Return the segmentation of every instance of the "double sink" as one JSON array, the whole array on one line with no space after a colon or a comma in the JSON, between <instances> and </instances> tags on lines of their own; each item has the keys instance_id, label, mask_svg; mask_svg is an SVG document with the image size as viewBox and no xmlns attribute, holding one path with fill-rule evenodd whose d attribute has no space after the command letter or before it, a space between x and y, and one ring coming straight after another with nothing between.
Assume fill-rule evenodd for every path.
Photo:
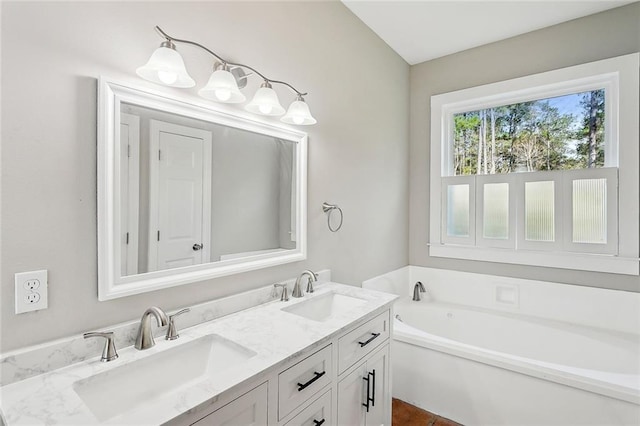
<instances>
[{"instance_id":1,"label":"double sink","mask_svg":"<svg viewBox=\"0 0 640 426\"><path fill-rule=\"evenodd\" d=\"M99 421L106 421L120 413L128 411L157 399L168 393L187 388L208 381L215 381L231 370L255 356L256 352L231 340L215 334L209 334L164 350L158 351L145 357L77 381L73 385L73 389ZM367 300L330 291L326 293L314 295L300 301L289 302L280 310L312 321L325 322L365 304Z\"/></svg>"}]
</instances>

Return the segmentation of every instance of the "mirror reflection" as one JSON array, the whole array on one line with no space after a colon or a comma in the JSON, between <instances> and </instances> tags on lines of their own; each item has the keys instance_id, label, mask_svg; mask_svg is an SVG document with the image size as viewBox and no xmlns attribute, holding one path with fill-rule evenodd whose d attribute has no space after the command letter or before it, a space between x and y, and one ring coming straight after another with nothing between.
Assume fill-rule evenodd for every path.
<instances>
[{"instance_id":1,"label":"mirror reflection","mask_svg":"<svg viewBox=\"0 0 640 426\"><path fill-rule=\"evenodd\" d=\"M212 262L218 262L282 251L296 249L296 144L290 141L128 103L122 102L120 110L120 159L119 163L120 203L120 227L121 277Z\"/></svg>"}]
</instances>

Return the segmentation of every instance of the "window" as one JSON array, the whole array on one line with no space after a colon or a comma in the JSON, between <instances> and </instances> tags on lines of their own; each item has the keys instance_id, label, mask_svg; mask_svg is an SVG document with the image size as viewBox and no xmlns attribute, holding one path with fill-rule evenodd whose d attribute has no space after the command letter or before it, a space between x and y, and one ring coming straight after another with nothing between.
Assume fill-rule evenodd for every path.
<instances>
[{"instance_id":1,"label":"window","mask_svg":"<svg viewBox=\"0 0 640 426\"><path fill-rule=\"evenodd\" d=\"M638 53L432 97L430 255L435 256L555 267L638 275L638 165Z\"/></svg>"}]
</instances>

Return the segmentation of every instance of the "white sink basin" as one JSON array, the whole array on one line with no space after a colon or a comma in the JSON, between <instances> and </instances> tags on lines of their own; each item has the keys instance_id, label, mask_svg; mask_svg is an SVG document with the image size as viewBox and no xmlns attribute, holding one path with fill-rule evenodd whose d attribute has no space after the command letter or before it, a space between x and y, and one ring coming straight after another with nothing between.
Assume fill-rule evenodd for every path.
<instances>
[{"instance_id":1,"label":"white sink basin","mask_svg":"<svg viewBox=\"0 0 640 426\"><path fill-rule=\"evenodd\" d=\"M256 353L240 345L216 335L208 335L187 343L157 353L153 355L87 378L74 383L73 388L100 422L154 400L163 395L184 387L191 386L201 381L214 379L226 370L253 357Z\"/></svg>"},{"instance_id":2,"label":"white sink basin","mask_svg":"<svg viewBox=\"0 0 640 426\"><path fill-rule=\"evenodd\" d=\"M316 321L322 322L354 308L366 304L366 300L340 294L331 292L324 295L315 297L282 309L284 311Z\"/></svg>"}]
</instances>

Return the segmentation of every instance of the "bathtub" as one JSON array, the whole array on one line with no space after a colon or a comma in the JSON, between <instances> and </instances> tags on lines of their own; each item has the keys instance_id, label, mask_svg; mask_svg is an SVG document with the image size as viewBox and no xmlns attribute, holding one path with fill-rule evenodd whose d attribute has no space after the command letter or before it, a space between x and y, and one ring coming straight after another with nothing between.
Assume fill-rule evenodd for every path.
<instances>
[{"instance_id":1,"label":"bathtub","mask_svg":"<svg viewBox=\"0 0 640 426\"><path fill-rule=\"evenodd\" d=\"M640 425L640 338L636 329L640 310L638 295L609 295L592 301L616 304L616 296L624 296L625 303L617 300L620 309L609 312L613 316L622 316L618 329L608 321L578 320L579 315L589 315L588 307L569 307L584 296L573 294L572 300L565 300L567 312L549 310L549 318L540 315L529 299L545 299L534 295L544 286L522 280L506 280L476 274L446 273L446 279L433 278L426 267L409 275L420 276L428 291L419 302L411 301L412 279L398 284L398 277L379 277L364 283L364 287L393 292L401 296L394 306L395 322L391 356L392 392L395 397L466 425ZM476 292L474 299L481 302L474 304L455 303L468 300L456 300L456 293L464 294ZM569 296L574 291L596 292L584 300L592 300L603 289L584 289L570 285ZM512 290L504 300L496 301L496 288ZM623 327L625 319L631 323Z\"/></svg>"}]
</instances>

